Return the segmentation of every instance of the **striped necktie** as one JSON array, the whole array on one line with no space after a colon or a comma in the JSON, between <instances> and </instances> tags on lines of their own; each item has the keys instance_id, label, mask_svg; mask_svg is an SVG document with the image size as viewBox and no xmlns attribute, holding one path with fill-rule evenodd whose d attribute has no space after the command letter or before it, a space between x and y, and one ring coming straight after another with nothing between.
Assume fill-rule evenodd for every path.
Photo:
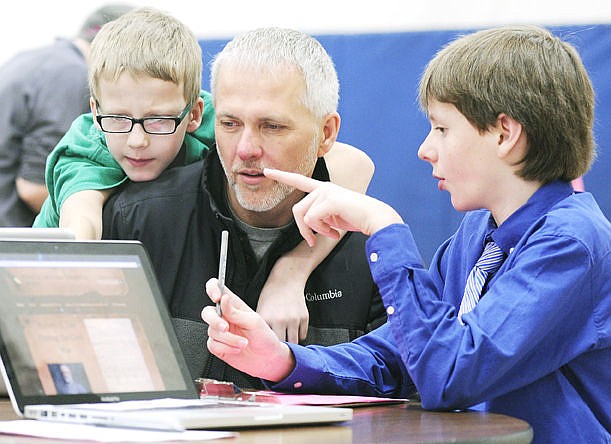
<instances>
[{"instance_id":1,"label":"striped necktie","mask_svg":"<svg viewBox=\"0 0 611 444\"><path fill-rule=\"evenodd\" d=\"M462 315L473 310L482 295L482 291L487 281L500 267L505 257L503 252L494 241L490 240L486 245L482 254L469 274L460 307L458 317L462 324Z\"/></svg>"}]
</instances>

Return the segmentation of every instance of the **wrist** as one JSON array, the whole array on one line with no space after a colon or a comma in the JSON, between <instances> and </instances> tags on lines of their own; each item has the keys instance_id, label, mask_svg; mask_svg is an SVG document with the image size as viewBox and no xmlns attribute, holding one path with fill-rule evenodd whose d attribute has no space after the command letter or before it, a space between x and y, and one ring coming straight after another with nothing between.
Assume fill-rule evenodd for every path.
<instances>
[{"instance_id":1,"label":"wrist","mask_svg":"<svg viewBox=\"0 0 611 444\"><path fill-rule=\"evenodd\" d=\"M372 221L370 231L368 234L371 235L382 229L394 224L403 224L404 222L400 215L396 211L390 207L386 207L387 211L381 211L377 213L377 217Z\"/></svg>"},{"instance_id":2,"label":"wrist","mask_svg":"<svg viewBox=\"0 0 611 444\"><path fill-rule=\"evenodd\" d=\"M285 280L289 279L294 282L297 280L305 283L311 273L319 263L318 259L314 257L313 251L310 247L304 248L300 244L297 248L286 253L282 256L278 258L270 273L270 277L274 276L280 279Z\"/></svg>"},{"instance_id":3,"label":"wrist","mask_svg":"<svg viewBox=\"0 0 611 444\"><path fill-rule=\"evenodd\" d=\"M279 341L277 349L273 354L273 357L267 361L267 368L262 378L274 383L280 382L288 377L293 371L296 365L296 360L291 350L287 344Z\"/></svg>"}]
</instances>

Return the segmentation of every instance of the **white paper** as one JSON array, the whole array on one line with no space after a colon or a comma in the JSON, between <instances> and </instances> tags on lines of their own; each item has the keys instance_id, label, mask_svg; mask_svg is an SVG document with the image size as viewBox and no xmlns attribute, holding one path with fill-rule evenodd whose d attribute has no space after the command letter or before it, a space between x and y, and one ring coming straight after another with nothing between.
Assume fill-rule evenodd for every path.
<instances>
[{"instance_id":1,"label":"white paper","mask_svg":"<svg viewBox=\"0 0 611 444\"><path fill-rule=\"evenodd\" d=\"M103 318L99 319L84 319L84 323L104 378L108 392L143 391L151 391L155 389L145 358L139 344L137 336L132 325L132 320L128 318Z\"/></svg>"},{"instance_id":2,"label":"white paper","mask_svg":"<svg viewBox=\"0 0 611 444\"><path fill-rule=\"evenodd\" d=\"M33 420L16 420L12 421L0 421L0 433L68 440L84 440L98 442L151 442L208 440L237 437L238 433L232 432L191 430L181 432L163 431L155 431L136 429L106 427Z\"/></svg>"}]
</instances>

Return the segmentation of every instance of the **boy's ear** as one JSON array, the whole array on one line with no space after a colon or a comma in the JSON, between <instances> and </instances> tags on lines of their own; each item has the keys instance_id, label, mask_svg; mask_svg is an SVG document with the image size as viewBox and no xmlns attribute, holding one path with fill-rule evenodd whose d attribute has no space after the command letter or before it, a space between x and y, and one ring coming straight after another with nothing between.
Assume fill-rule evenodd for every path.
<instances>
[{"instance_id":1,"label":"boy's ear","mask_svg":"<svg viewBox=\"0 0 611 444\"><path fill-rule=\"evenodd\" d=\"M337 112L333 112L328 114L324 119L322 131L323 138L320 142L318 150L318 157L323 157L331 148L336 140L338 134L341 121L339 114Z\"/></svg>"},{"instance_id":2,"label":"boy's ear","mask_svg":"<svg viewBox=\"0 0 611 444\"><path fill-rule=\"evenodd\" d=\"M96 118L95 117L97 114L97 108L95 99L92 97L90 97L90 109L93 116L93 122L96 127L101 131L101 128L100 128Z\"/></svg>"},{"instance_id":3,"label":"boy's ear","mask_svg":"<svg viewBox=\"0 0 611 444\"><path fill-rule=\"evenodd\" d=\"M188 123L186 131L190 133L194 132L198 129L202 122L203 113L204 107L204 102L202 98L198 96L198 99L194 105L189 113L188 118L190 119Z\"/></svg>"},{"instance_id":4,"label":"boy's ear","mask_svg":"<svg viewBox=\"0 0 611 444\"><path fill-rule=\"evenodd\" d=\"M518 156L518 158L523 158L523 151L526 147L526 136L521 123L506 114L502 113L497 117L497 120L495 130L498 134L498 138L497 142L498 146L498 154L500 158Z\"/></svg>"}]
</instances>

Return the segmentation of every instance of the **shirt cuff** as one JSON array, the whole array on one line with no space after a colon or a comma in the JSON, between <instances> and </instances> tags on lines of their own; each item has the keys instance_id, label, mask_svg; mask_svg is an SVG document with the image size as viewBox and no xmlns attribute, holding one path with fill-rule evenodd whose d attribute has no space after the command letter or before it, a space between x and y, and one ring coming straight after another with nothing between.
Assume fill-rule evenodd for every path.
<instances>
[{"instance_id":1,"label":"shirt cuff","mask_svg":"<svg viewBox=\"0 0 611 444\"><path fill-rule=\"evenodd\" d=\"M277 383L263 380L264 385L271 390L282 392L290 392L299 393L300 391L307 392L312 392L313 388L310 386L309 391L303 381L318 381L321 376L321 367L322 363L315 352L305 347L299 346L292 343L286 343L289 347L295 358L296 365L292 372L283 380Z\"/></svg>"},{"instance_id":2,"label":"shirt cuff","mask_svg":"<svg viewBox=\"0 0 611 444\"><path fill-rule=\"evenodd\" d=\"M366 242L366 254L373 277L376 282L380 278L399 267L404 268L422 268L422 260L414 238L408 225L404 224L392 224L374 233Z\"/></svg>"}]
</instances>

